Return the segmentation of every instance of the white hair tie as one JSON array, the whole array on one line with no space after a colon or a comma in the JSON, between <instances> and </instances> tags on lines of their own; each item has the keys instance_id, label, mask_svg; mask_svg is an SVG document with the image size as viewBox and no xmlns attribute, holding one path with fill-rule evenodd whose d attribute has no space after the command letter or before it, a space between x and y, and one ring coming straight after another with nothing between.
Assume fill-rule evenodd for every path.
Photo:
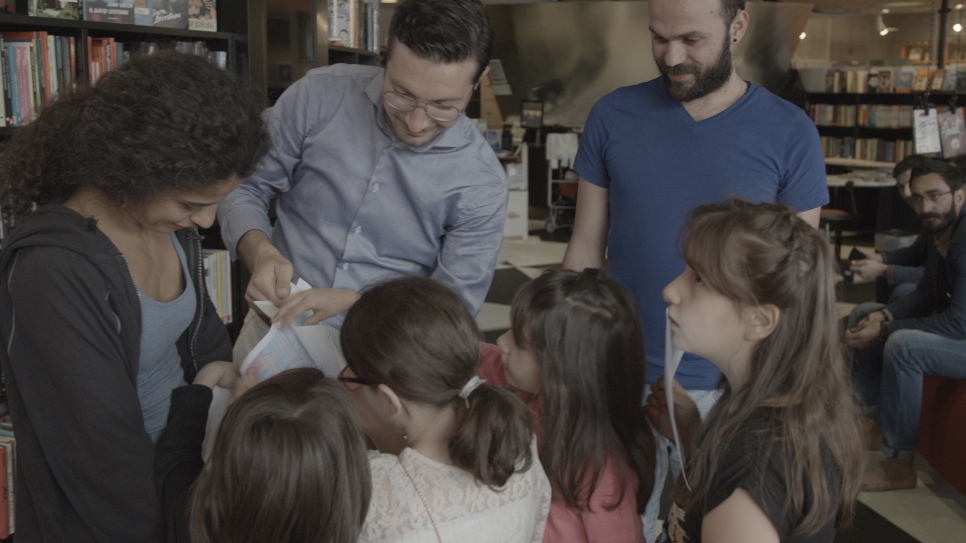
<instances>
[{"instance_id":1,"label":"white hair tie","mask_svg":"<svg viewBox=\"0 0 966 543\"><path fill-rule=\"evenodd\" d=\"M486 381L478 377L479 376L474 375L462 388L458 394L458 397L463 398L466 403L468 409L469 407L469 403L468 399L471 393L482 384Z\"/></svg>"}]
</instances>

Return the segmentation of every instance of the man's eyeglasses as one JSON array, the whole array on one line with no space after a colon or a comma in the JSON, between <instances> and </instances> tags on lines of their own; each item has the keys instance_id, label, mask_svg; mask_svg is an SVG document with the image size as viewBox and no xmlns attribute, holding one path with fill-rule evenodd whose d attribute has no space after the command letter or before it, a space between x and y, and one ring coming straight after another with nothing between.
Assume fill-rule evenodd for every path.
<instances>
[{"instance_id":1,"label":"man's eyeglasses","mask_svg":"<svg viewBox=\"0 0 966 543\"><path fill-rule=\"evenodd\" d=\"M913 194L908 200L911 205L916 206L922 205L924 201L928 200L933 203L938 202L940 198L953 192L952 190L944 192L931 192L924 195Z\"/></svg>"},{"instance_id":2,"label":"man's eyeglasses","mask_svg":"<svg viewBox=\"0 0 966 543\"><path fill-rule=\"evenodd\" d=\"M347 365L337 376L338 381L343 384L344 388L350 392L354 392L358 390L361 385L370 386L375 386L379 384L377 382L357 377L347 376L346 374L349 369Z\"/></svg>"},{"instance_id":3,"label":"man's eyeglasses","mask_svg":"<svg viewBox=\"0 0 966 543\"><path fill-rule=\"evenodd\" d=\"M459 118L463 111L453 106L442 106L424 102L420 102L408 97L392 91L386 91L382 94L385 105L400 112L410 112L414 110L418 107L423 107L428 117L438 122L450 122Z\"/></svg>"}]
</instances>

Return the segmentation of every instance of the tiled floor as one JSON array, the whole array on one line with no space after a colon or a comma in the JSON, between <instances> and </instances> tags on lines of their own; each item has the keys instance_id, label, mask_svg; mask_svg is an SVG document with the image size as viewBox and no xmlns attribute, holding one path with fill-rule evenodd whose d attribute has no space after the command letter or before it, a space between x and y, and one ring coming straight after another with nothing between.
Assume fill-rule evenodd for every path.
<instances>
[{"instance_id":1,"label":"tiled floor","mask_svg":"<svg viewBox=\"0 0 966 543\"><path fill-rule=\"evenodd\" d=\"M919 483L915 489L878 493L864 493L860 495L860 505L853 528L836 538L836 543L855 543L864 542L889 543L966 543L966 498L946 483L924 462L917 460ZM487 341L492 341L510 327L509 305L517 288L549 267L560 266L567 244L559 241L541 241L539 237L548 238L542 229L542 223L533 222L530 238L504 240L494 281L477 322ZM859 281L851 287L849 299L853 301L871 292L870 286ZM848 315L855 303L838 303L840 317ZM869 452L869 465L881 458L879 453ZM848 254L852 246L843 246L843 254ZM553 239L565 239L558 230Z\"/></svg>"}]
</instances>

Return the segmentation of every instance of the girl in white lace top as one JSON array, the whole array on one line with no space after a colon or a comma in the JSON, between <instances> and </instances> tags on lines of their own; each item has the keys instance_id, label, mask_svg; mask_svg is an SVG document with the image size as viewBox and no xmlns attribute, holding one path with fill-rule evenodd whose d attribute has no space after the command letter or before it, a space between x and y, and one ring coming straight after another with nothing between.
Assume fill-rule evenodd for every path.
<instances>
[{"instance_id":1,"label":"girl in white lace top","mask_svg":"<svg viewBox=\"0 0 966 543\"><path fill-rule=\"evenodd\" d=\"M341 331L341 345L349 366L339 378L374 416L406 437L407 446L399 456L375 453L370 457L372 473L372 500L359 542L541 542L551 499L551 487L537 457L529 410L513 394L501 388L482 383L476 376L481 360L480 333L461 299L450 289L431 279L411 277L388 282L365 292L348 313Z\"/></svg>"}]
</instances>

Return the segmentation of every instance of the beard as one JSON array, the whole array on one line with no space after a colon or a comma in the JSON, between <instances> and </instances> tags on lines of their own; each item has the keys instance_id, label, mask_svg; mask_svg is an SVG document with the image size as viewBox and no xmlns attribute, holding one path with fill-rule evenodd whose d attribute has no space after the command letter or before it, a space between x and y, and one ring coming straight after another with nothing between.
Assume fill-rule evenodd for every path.
<instances>
[{"instance_id":1,"label":"beard","mask_svg":"<svg viewBox=\"0 0 966 543\"><path fill-rule=\"evenodd\" d=\"M954 223L957 217L955 206L951 204L950 208L947 212L941 213L934 213L924 214L920 216L923 226L922 231L929 235L935 235L945 231L948 227ZM930 223L925 222L929 219Z\"/></svg>"},{"instance_id":2,"label":"beard","mask_svg":"<svg viewBox=\"0 0 966 543\"><path fill-rule=\"evenodd\" d=\"M662 59L655 59L665 86L672 99L679 102L689 102L703 97L723 87L729 79L733 70L733 64L728 32L726 32L724 42L719 56L714 63L703 70L696 64L682 63L669 68ZM694 74L694 81L690 84L671 80L668 75L682 75L685 74Z\"/></svg>"}]
</instances>

